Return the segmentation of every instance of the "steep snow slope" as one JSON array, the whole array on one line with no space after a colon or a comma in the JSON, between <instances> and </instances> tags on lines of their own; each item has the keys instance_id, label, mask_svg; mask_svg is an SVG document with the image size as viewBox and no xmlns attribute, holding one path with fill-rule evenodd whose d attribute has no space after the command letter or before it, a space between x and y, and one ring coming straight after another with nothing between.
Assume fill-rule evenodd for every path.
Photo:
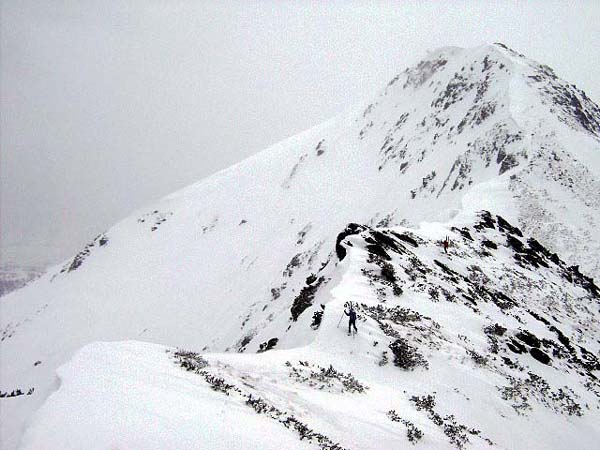
<instances>
[{"instance_id":1,"label":"steep snow slope","mask_svg":"<svg viewBox=\"0 0 600 450\"><path fill-rule=\"evenodd\" d=\"M55 370L79 348L91 341L137 339L200 350L253 352L276 336L278 349L310 344L318 332L309 330L311 316L308 312L291 321L293 301L300 295L311 296L304 280L334 258L336 236L350 222L382 226L415 226L423 220L444 222L457 215L486 208L516 223L571 264L581 264L582 272L598 276L600 240L594 233L600 223L600 156L599 108L580 91L555 76L550 69L533 62L498 44L469 50L450 48L438 50L417 66L400 74L365 108L350 112L283 142L243 162L172 195L127 218L97 238L71 260L20 291L4 296L0 302L0 375L2 392L35 387L33 395L4 400L0 413L3 447L14 447L29 417L55 387ZM337 283L324 278L318 291L327 292Z\"/></svg>"},{"instance_id":2,"label":"steep snow slope","mask_svg":"<svg viewBox=\"0 0 600 450\"><path fill-rule=\"evenodd\" d=\"M258 354L198 354L140 342L97 343L87 346L58 371L62 384L37 414L24 439L24 448L262 448L382 449L407 447L411 441L418 448L594 448L600 435L599 349L600 291L594 283L500 217L484 213L473 224L457 223L453 228L430 223L417 230L349 226L338 248L342 261L332 262L322 272L334 287L330 290L317 289L309 311L323 311L314 342L305 347ZM346 336L346 323L337 327L346 300L356 303L359 313L357 336ZM453 243L446 255L437 240L449 235Z\"/></svg>"}]
</instances>

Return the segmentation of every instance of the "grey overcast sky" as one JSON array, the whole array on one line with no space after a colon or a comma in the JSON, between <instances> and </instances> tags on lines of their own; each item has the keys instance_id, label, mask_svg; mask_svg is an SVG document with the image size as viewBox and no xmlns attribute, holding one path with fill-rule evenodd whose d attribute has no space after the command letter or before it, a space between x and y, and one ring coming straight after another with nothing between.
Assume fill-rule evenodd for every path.
<instances>
[{"instance_id":1,"label":"grey overcast sky","mask_svg":"<svg viewBox=\"0 0 600 450\"><path fill-rule=\"evenodd\" d=\"M554 68L557 74L585 90L597 103L600 99L600 1L592 1L348 2L129 0L57 0L51 1L1 0L1 54L0 229L2 260L26 264L50 264L72 255L96 235L137 208L234 163L278 141L310 127L370 97L394 75L423 57L427 50L450 45L469 47L500 41L529 56Z\"/></svg>"}]
</instances>

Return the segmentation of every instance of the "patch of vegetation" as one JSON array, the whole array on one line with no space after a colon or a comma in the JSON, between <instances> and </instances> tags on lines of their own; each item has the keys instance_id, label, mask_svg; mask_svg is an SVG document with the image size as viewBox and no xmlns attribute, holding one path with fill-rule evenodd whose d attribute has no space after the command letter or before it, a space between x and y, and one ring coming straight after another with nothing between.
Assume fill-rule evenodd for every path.
<instances>
[{"instance_id":1,"label":"patch of vegetation","mask_svg":"<svg viewBox=\"0 0 600 450\"><path fill-rule=\"evenodd\" d=\"M311 327L314 331L320 327L322 320L325 308L325 305L321 304L321 310L314 311L312 319Z\"/></svg>"},{"instance_id":2,"label":"patch of vegetation","mask_svg":"<svg viewBox=\"0 0 600 450\"><path fill-rule=\"evenodd\" d=\"M285 283L284 283L279 287L275 288L271 288L271 293L272 301L276 300L281 296L281 292L286 288L287 284Z\"/></svg>"},{"instance_id":3,"label":"patch of vegetation","mask_svg":"<svg viewBox=\"0 0 600 450\"><path fill-rule=\"evenodd\" d=\"M391 410L387 412L388 419L389 417L391 421L403 423L405 426L408 440L413 444L417 444L417 443L424 435L422 431L411 422L407 420L402 418L397 414L395 410Z\"/></svg>"},{"instance_id":4,"label":"patch of vegetation","mask_svg":"<svg viewBox=\"0 0 600 450\"><path fill-rule=\"evenodd\" d=\"M178 349L173 355L181 367L188 371L193 371L196 373L205 368L209 365L207 361L199 354L195 352L183 350Z\"/></svg>"},{"instance_id":5,"label":"patch of vegetation","mask_svg":"<svg viewBox=\"0 0 600 450\"><path fill-rule=\"evenodd\" d=\"M357 305L359 310L378 322L385 320L391 321L393 323L402 325L411 322L417 322L430 318L420 314L419 312L398 306L391 308L386 307L380 304L376 306L370 306L363 303Z\"/></svg>"},{"instance_id":6,"label":"patch of vegetation","mask_svg":"<svg viewBox=\"0 0 600 450\"><path fill-rule=\"evenodd\" d=\"M474 362L479 366L487 366L488 362L488 358L483 356L475 351L473 350L467 350L468 355L469 355Z\"/></svg>"},{"instance_id":7,"label":"patch of vegetation","mask_svg":"<svg viewBox=\"0 0 600 450\"><path fill-rule=\"evenodd\" d=\"M295 269L299 267L302 263L302 253L297 253L297 254L293 256L283 272L283 276L286 277L291 277Z\"/></svg>"},{"instance_id":8,"label":"patch of vegetation","mask_svg":"<svg viewBox=\"0 0 600 450\"><path fill-rule=\"evenodd\" d=\"M469 428L462 424L458 423L454 415L442 416L435 411L436 400L433 395L420 396L411 396L410 401L414 403L417 410L419 411L423 410L427 412L429 418L434 424L443 429L444 434L449 438L449 441L459 449L465 448L465 445L470 442L469 435L474 436L478 436L490 445L494 445L492 441L486 438L480 436L480 431L473 428Z\"/></svg>"},{"instance_id":9,"label":"patch of vegetation","mask_svg":"<svg viewBox=\"0 0 600 450\"><path fill-rule=\"evenodd\" d=\"M382 354L380 361L378 361L378 365L381 367L388 364L389 362L388 353L387 351L383 351Z\"/></svg>"},{"instance_id":10,"label":"patch of vegetation","mask_svg":"<svg viewBox=\"0 0 600 450\"><path fill-rule=\"evenodd\" d=\"M426 275L432 271L420 261L416 256L413 255L408 258L409 265L405 269L405 273L409 276L410 280L414 282L420 279L424 281L426 280Z\"/></svg>"},{"instance_id":11,"label":"patch of vegetation","mask_svg":"<svg viewBox=\"0 0 600 450\"><path fill-rule=\"evenodd\" d=\"M361 271L369 280L369 285L374 285L378 283L384 286L391 288L394 295L398 296L402 295L403 291L401 287L397 283L397 276L393 265L389 262L385 261L378 255L370 253L367 262L377 264L380 269L380 274L378 274L373 270L362 268ZM382 299L385 298L386 292L384 287L377 288L378 298Z\"/></svg>"},{"instance_id":12,"label":"patch of vegetation","mask_svg":"<svg viewBox=\"0 0 600 450\"><path fill-rule=\"evenodd\" d=\"M433 286L432 286L428 289L428 293L430 297L430 299L434 302L438 302L439 300L439 291L437 287Z\"/></svg>"},{"instance_id":13,"label":"patch of vegetation","mask_svg":"<svg viewBox=\"0 0 600 450\"><path fill-rule=\"evenodd\" d=\"M174 357L179 364L188 371L192 370L197 374L202 376L209 385L211 389L229 396L236 396L242 400L258 414L263 414L276 421L283 426L294 431L298 434L300 440L305 440L323 450L349 450L336 443L326 436L312 429L292 415L276 407L260 397L255 397L250 393L244 393L241 389L234 385L226 382L223 378L217 377L204 369L209 365L198 353L178 350L174 353Z\"/></svg>"},{"instance_id":14,"label":"patch of vegetation","mask_svg":"<svg viewBox=\"0 0 600 450\"><path fill-rule=\"evenodd\" d=\"M369 388L361 383L350 373L345 374L337 370L331 365L326 369L322 367L313 365L307 362L299 361L299 366L295 366L289 362L285 365L291 370L289 376L295 381L315 389L342 393L346 392L355 393L363 393Z\"/></svg>"},{"instance_id":15,"label":"patch of vegetation","mask_svg":"<svg viewBox=\"0 0 600 450\"><path fill-rule=\"evenodd\" d=\"M486 326L483 330L487 337L490 344L490 351L495 354L499 353L499 342L498 338L504 336L507 329L497 323L493 325Z\"/></svg>"},{"instance_id":16,"label":"patch of vegetation","mask_svg":"<svg viewBox=\"0 0 600 450\"><path fill-rule=\"evenodd\" d=\"M530 402L532 398L536 400L541 404L559 414L568 415L582 416L583 412L581 406L572 398L576 394L566 386L555 391L552 391L548 383L540 376L532 372L528 372L528 378L520 379L508 375L509 386L498 387L503 399L510 402L514 410L521 415L526 415L526 412L532 409Z\"/></svg>"},{"instance_id":17,"label":"patch of vegetation","mask_svg":"<svg viewBox=\"0 0 600 450\"><path fill-rule=\"evenodd\" d=\"M388 346L394 355L394 364L399 367L405 370L413 370L417 367L423 367L427 370L429 366L428 363L422 354L420 354L416 348L411 346L404 338L398 338Z\"/></svg>"}]
</instances>

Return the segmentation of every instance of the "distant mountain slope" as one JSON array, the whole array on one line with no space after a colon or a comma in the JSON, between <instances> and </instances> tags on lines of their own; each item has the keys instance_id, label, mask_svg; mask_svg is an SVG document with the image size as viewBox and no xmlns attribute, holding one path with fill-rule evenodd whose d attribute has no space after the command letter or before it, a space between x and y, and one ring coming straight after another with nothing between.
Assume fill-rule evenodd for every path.
<instances>
[{"instance_id":1,"label":"distant mountain slope","mask_svg":"<svg viewBox=\"0 0 600 450\"><path fill-rule=\"evenodd\" d=\"M599 417L600 399L600 289L587 277L502 218L484 212L473 222L452 227L429 223L418 230L350 226L340 237L337 256L317 275L328 282L311 281L311 295L299 296L293 306L301 333L315 340L307 346L288 350L270 350L258 355L201 354L134 342L92 344L80 351L73 360L59 370L61 385L41 409L25 436L24 448L200 448L213 449L279 448L364 449L403 448L414 444L418 448L593 448L600 435ZM347 320L339 323L346 301L352 301L358 310L358 335L347 336ZM448 253L442 251L438 242L447 235L452 241ZM262 350L278 343L276 336Z\"/></svg>"},{"instance_id":2,"label":"distant mountain slope","mask_svg":"<svg viewBox=\"0 0 600 450\"><path fill-rule=\"evenodd\" d=\"M431 53L425 60L395 77L369 105L338 117L276 145L232 167L169 196L125 219L96 238L73 258L22 290L6 295L0 302L0 375L2 391L35 386L35 394L11 399L11 407L0 410L1 431L6 448L14 447L29 418L55 387L55 370L79 348L93 341L136 339L205 351L255 352L276 336L278 349L308 345L321 334L316 330L306 331L312 316L291 308L311 296L315 282L325 294L338 283L319 273L335 264L337 238L350 222L379 227L415 227L422 221L448 221L484 208L503 217L561 256L567 266L579 264L582 274L599 276L600 226L600 147L598 107L578 89L555 76L551 70L499 44L470 49L447 48Z\"/></svg>"},{"instance_id":3,"label":"distant mountain slope","mask_svg":"<svg viewBox=\"0 0 600 450\"><path fill-rule=\"evenodd\" d=\"M39 277L44 272L40 269L31 267L23 267L12 264L4 264L0 266L0 298L10 292L21 288L31 281Z\"/></svg>"}]
</instances>

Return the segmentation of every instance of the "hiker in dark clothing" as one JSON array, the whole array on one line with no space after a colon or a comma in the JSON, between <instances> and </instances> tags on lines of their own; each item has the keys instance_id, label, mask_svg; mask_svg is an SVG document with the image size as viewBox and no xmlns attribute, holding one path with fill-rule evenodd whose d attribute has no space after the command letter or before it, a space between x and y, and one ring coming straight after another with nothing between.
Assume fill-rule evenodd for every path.
<instances>
[{"instance_id":1,"label":"hiker in dark clothing","mask_svg":"<svg viewBox=\"0 0 600 450\"><path fill-rule=\"evenodd\" d=\"M446 254L447 252L447 251L449 244L449 239L447 236L443 242L443 247Z\"/></svg>"},{"instance_id":2,"label":"hiker in dark clothing","mask_svg":"<svg viewBox=\"0 0 600 450\"><path fill-rule=\"evenodd\" d=\"M349 309L348 311L344 310L344 312L349 318L348 333L350 336L352 327L354 327L355 334L356 332L357 334L356 319L357 316L355 311L353 308L352 303L349 303Z\"/></svg>"}]
</instances>

